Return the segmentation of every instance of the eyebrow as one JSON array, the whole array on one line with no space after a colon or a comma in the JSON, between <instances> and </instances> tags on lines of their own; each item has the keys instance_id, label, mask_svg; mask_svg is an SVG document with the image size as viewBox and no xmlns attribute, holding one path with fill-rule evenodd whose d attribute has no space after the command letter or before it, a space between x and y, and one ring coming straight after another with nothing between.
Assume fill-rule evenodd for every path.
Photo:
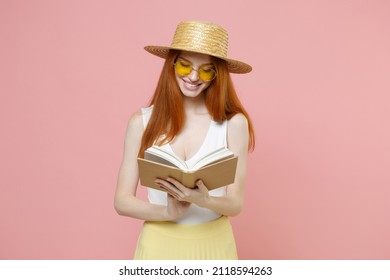
<instances>
[{"instance_id":1,"label":"eyebrow","mask_svg":"<svg viewBox=\"0 0 390 280\"><path fill-rule=\"evenodd\" d=\"M178 56L178 59L181 59L186 61L192 64L193 64L190 60L185 58L181 56ZM205 65L210 66L214 66L214 64L210 62L210 63L201 64L200 66L207 66Z\"/></svg>"}]
</instances>

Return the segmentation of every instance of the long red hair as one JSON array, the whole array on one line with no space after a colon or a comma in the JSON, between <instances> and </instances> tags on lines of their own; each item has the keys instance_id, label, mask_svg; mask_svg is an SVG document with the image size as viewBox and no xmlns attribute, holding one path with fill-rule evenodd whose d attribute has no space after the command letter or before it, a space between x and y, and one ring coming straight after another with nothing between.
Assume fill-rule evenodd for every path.
<instances>
[{"instance_id":1,"label":"long red hair","mask_svg":"<svg viewBox=\"0 0 390 280\"><path fill-rule=\"evenodd\" d=\"M170 50L165 61L155 92L148 106L154 105L153 110L147 126L144 132L139 153L140 158L144 156L144 151L154 144L160 145L171 141L184 125L185 119L183 104L182 94L177 84L173 65L180 51ZM242 113L247 119L250 139L248 145L248 150L253 150L255 146L255 138L253 126L250 117L242 105L237 95L225 61L211 56L212 62L215 66L217 75L211 84L205 91L205 103L210 115L214 121L219 122L231 119L236 113Z\"/></svg>"}]
</instances>

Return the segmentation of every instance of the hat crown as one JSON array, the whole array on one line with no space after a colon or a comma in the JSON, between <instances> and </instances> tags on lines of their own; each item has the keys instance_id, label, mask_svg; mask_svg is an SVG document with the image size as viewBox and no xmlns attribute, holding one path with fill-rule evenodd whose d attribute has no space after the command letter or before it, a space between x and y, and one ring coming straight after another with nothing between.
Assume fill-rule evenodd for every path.
<instances>
[{"instance_id":1,"label":"hat crown","mask_svg":"<svg viewBox=\"0 0 390 280\"><path fill-rule=\"evenodd\" d=\"M190 20L188 21L184 21L178 24L172 41L170 47L153 45L145 46L144 49L154 55L164 58L168 56L170 50L187 51L204 54L216 57L226 61L228 71L232 73L249 73L252 69L252 67L244 62L232 59L227 57L228 41L228 32L223 28L213 23L197 20Z\"/></svg>"},{"instance_id":2,"label":"hat crown","mask_svg":"<svg viewBox=\"0 0 390 280\"><path fill-rule=\"evenodd\" d=\"M193 20L191 21L185 21L180 23L177 27L170 47L174 49L179 49L202 53L222 58L227 58L228 40L228 33L221 27L215 24L207 22L201 21Z\"/></svg>"}]
</instances>

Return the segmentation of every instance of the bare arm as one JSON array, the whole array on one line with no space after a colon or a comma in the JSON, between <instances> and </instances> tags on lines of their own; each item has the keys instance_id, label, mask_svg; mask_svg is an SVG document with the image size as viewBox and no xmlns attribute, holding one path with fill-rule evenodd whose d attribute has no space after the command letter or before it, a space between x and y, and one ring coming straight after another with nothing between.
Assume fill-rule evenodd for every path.
<instances>
[{"instance_id":1,"label":"bare arm","mask_svg":"<svg viewBox=\"0 0 390 280\"><path fill-rule=\"evenodd\" d=\"M232 216L239 214L243 206L244 198L244 188L245 184L247 160L249 139L248 124L246 118L241 114L236 114L228 123L228 147L234 154L238 156L238 161L235 180L235 183L228 186L226 196L222 197L217 197L209 196L206 186L201 182L198 184L198 188L196 190L187 188L177 181L173 179L169 179L169 184L163 180L158 180L158 183L176 198L181 201L187 201L196 204L201 207L207 208L223 215Z\"/></svg>"},{"instance_id":2,"label":"bare arm","mask_svg":"<svg viewBox=\"0 0 390 280\"><path fill-rule=\"evenodd\" d=\"M173 220L185 212L188 207L188 203L181 202L171 199L168 200L168 206L156 205L142 200L136 197L136 190L138 183L139 177L137 160L143 132L142 114L136 113L129 121L126 133L123 159L120 167L115 195L114 206L118 214L144 220L156 221Z\"/></svg>"}]
</instances>

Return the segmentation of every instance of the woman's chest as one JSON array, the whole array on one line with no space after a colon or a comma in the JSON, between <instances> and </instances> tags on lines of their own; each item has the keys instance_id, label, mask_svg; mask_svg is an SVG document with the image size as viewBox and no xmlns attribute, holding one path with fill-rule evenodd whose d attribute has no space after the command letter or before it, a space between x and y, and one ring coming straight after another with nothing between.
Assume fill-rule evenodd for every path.
<instances>
[{"instance_id":1,"label":"woman's chest","mask_svg":"<svg viewBox=\"0 0 390 280\"><path fill-rule=\"evenodd\" d=\"M178 133L170 144L171 148L176 155L182 159L186 161L190 159L199 152L207 139L209 133L212 128L212 124L211 120L201 122L197 123L190 123L184 127L180 133Z\"/></svg>"}]
</instances>

